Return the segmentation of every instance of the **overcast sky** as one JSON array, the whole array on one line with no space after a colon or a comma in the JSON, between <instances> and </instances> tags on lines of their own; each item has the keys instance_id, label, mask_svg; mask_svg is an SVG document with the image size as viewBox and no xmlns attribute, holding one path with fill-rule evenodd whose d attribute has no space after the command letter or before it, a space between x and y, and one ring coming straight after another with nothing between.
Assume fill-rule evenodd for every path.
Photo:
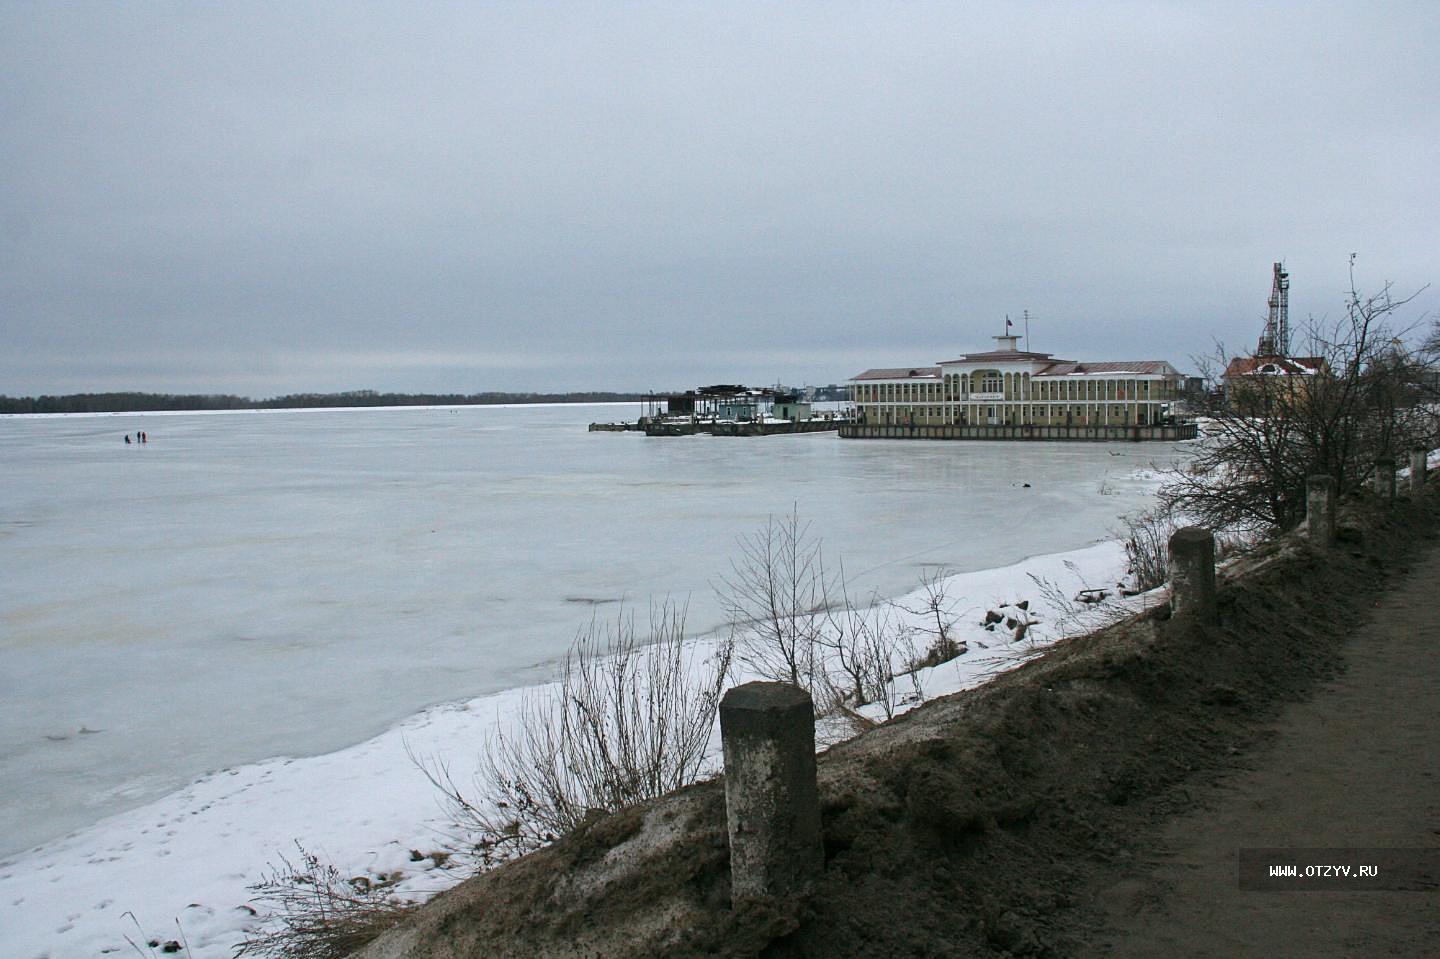
<instances>
[{"instance_id":1,"label":"overcast sky","mask_svg":"<svg viewBox=\"0 0 1440 959\"><path fill-rule=\"evenodd\" d=\"M305 390L649 389L713 382L828 383L873 366L926 364L991 346L1005 319L1030 311L1030 347L1074 359L1167 359L1186 370L1217 341L1250 350L1263 325L1274 259L1292 272L1292 317L1340 315L1352 251L1362 289L1440 283L1440 3L679 3L80 3L0 2L0 389L10 395L121 389L266 395ZM1434 288L1406 314L1412 319L1440 304Z\"/></svg>"}]
</instances>

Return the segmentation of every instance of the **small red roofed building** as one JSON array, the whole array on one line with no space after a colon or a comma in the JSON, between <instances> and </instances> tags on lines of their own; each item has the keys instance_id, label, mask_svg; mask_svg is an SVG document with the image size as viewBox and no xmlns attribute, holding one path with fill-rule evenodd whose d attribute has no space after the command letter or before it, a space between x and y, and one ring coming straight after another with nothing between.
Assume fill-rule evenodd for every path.
<instances>
[{"instance_id":1,"label":"small red roofed building","mask_svg":"<svg viewBox=\"0 0 1440 959\"><path fill-rule=\"evenodd\" d=\"M1222 377L1222 384L1227 405L1236 412L1254 414L1270 412L1278 405L1290 404L1307 395L1314 377L1328 375L1328 365L1323 357L1301 357L1270 355L1231 358Z\"/></svg>"},{"instance_id":2,"label":"small red roofed building","mask_svg":"<svg viewBox=\"0 0 1440 959\"><path fill-rule=\"evenodd\" d=\"M1290 330L1288 316L1288 293L1290 277L1282 262L1274 262L1272 270L1272 289L1268 304L1267 322L1253 355L1232 358L1228 363L1221 382L1227 404L1232 410L1245 414L1266 414L1307 394L1316 377L1329 375L1328 365L1323 357L1298 357L1290 355Z\"/></svg>"}]
</instances>

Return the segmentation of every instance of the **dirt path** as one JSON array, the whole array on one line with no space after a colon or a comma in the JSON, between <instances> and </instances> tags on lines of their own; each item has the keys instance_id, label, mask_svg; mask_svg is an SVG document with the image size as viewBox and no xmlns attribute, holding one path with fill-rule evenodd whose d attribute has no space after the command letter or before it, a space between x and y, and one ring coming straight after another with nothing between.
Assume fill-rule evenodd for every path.
<instances>
[{"instance_id":1,"label":"dirt path","mask_svg":"<svg viewBox=\"0 0 1440 959\"><path fill-rule=\"evenodd\" d=\"M1347 668L1306 702L1287 707L1273 726L1273 739L1253 751L1244 767L1195 795L1195 807L1162 826L1153 854L1094 895L1107 927L1091 954L1119 957L1188 956L1440 956L1440 892L1241 892L1237 885L1235 853L1242 847L1440 847L1440 574L1440 549L1431 549L1394 588L1384 593L1345 645Z\"/></svg>"}]
</instances>

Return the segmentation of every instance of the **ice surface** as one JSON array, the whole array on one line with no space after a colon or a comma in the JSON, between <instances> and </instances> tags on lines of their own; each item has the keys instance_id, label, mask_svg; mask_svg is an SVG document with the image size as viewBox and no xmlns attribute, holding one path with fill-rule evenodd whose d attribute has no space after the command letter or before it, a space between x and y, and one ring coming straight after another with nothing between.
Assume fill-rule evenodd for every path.
<instances>
[{"instance_id":1,"label":"ice surface","mask_svg":"<svg viewBox=\"0 0 1440 959\"><path fill-rule=\"evenodd\" d=\"M198 959L227 959L258 921L251 911L249 887L285 857L297 863L296 841L347 876L404 876L395 890L401 897L423 899L464 878L461 870L440 868L431 854L444 849L453 829L412 757L445 764L457 782L468 788L489 730L515 716L527 690L510 690L466 702L433 707L367 742L330 754L295 760L274 760L212 774L145 807L117 815L36 851L0 864L0 949L6 955L48 957L126 953L130 941L183 941ZM969 648L960 658L897 680L896 694L926 699L974 686L1036 655L1058 636L1084 630L1072 609L1057 608L1030 576L1056 584L1061 594L1113 582L1125 565L1122 545L1109 541L1071 552L1030 558L1016 565L955 575L945 582L955 613L952 637ZM1018 643L1004 630L986 631L983 612L1023 601L1038 624ZM1123 601L1132 608L1164 601L1163 590ZM719 732L710 741L709 768L719 769ZM903 607L922 608L922 592L898 598ZM838 728L833 723L816 731L821 742L833 742ZM884 714L874 706L861 709L878 721ZM913 625L927 626L926 616L907 616ZM1105 618L1104 609L1077 614ZM703 648L714 640L703 636L695 641ZM740 673L735 684L756 677Z\"/></svg>"},{"instance_id":2,"label":"ice surface","mask_svg":"<svg viewBox=\"0 0 1440 959\"><path fill-rule=\"evenodd\" d=\"M204 889L209 918L191 915L183 926L210 943L232 942L245 886L291 837L344 849L335 856L404 859L435 802L391 736L372 737L432 703L462 701L543 679L592 610L667 594L691 600L691 630L702 633L720 620L710 587L725 570L737 538L795 503L862 591L903 592L931 565L978 571L1101 539L1120 512L1143 505L1154 482L1144 469L1176 455L1160 445L850 442L829 434L741 439L585 433L586 421L638 416L638 408L476 408L282 412L225 415L0 418L0 655L0 829L8 853L110 819L0 865L5 930L17 929L11 903L28 920L5 954L35 953L45 941L46 895L91 918L148 904L157 935ZM407 721L431 727L468 711L448 706ZM150 444L125 446L121 436L145 428ZM394 791L409 797L370 808Z\"/></svg>"}]
</instances>

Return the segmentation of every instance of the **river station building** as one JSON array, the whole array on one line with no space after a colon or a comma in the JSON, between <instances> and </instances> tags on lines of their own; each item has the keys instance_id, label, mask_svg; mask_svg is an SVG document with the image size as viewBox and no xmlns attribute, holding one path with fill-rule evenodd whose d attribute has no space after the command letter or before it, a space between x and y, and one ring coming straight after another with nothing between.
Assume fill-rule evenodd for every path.
<instances>
[{"instance_id":1,"label":"river station building","mask_svg":"<svg viewBox=\"0 0 1440 959\"><path fill-rule=\"evenodd\" d=\"M842 436L868 438L1005 439L1184 439L1194 436L1194 425L1178 423L1173 415L1181 397L1184 378L1170 363L1161 360L1080 362L1018 349L1019 335L1001 335L994 350L964 355L933 367L867 370L850 380L856 423L841 430Z\"/></svg>"}]
</instances>

